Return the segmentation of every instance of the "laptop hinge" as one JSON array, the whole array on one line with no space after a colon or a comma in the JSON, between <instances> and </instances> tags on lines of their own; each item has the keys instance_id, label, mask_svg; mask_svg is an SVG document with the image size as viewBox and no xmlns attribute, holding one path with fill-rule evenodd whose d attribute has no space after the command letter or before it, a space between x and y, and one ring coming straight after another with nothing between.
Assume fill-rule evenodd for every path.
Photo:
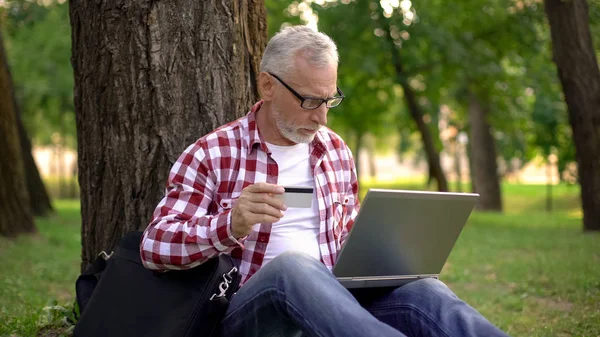
<instances>
[{"instance_id":1,"label":"laptop hinge","mask_svg":"<svg viewBox=\"0 0 600 337\"><path fill-rule=\"evenodd\" d=\"M418 278L421 279L428 278L432 278L439 279L439 274L421 274L423 275L418 275Z\"/></svg>"},{"instance_id":2,"label":"laptop hinge","mask_svg":"<svg viewBox=\"0 0 600 337\"><path fill-rule=\"evenodd\" d=\"M413 279L417 279L419 275L393 275L389 276L379 276L357 277L347 278L353 281L373 281L392 280ZM342 278L337 278L340 279Z\"/></svg>"}]
</instances>

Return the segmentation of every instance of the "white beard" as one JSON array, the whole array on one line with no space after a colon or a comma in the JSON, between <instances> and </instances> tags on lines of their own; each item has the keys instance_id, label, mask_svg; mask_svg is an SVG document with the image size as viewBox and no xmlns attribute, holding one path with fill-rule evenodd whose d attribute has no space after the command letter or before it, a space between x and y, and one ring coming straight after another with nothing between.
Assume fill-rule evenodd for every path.
<instances>
[{"instance_id":1,"label":"white beard","mask_svg":"<svg viewBox=\"0 0 600 337\"><path fill-rule=\"evenodd\" d=\"M321 127L317 124L310 126L302 126L298 127L294 125L283 119L280 111L274 104L273 106L274 118L278 129L281 134L286 138L291 141L295 143L308 143L312 142L316 134L308 135L303 135L298 132L299 129L303 128L311 130L317 130Z\"/></svg>"}]
</instances>

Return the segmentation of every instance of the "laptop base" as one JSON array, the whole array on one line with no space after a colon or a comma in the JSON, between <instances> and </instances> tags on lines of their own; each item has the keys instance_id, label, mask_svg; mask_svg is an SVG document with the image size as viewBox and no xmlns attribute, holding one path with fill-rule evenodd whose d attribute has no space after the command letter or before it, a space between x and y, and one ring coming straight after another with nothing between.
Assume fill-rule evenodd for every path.
<instances>
[{"instance_id":1,"label":"laptop base","mask_svg":"<svg viewBox=\"0 0 600 337\"><path fill-rule=\"evenodd\" d=\"M433 278L438 279L439 275L409 275L407 276L396 276L374 277L337 277L337 279L346 289L361 288L393 287L399 287L411 282L421 279L428 278Z\"/></svg>"}]
</instances>

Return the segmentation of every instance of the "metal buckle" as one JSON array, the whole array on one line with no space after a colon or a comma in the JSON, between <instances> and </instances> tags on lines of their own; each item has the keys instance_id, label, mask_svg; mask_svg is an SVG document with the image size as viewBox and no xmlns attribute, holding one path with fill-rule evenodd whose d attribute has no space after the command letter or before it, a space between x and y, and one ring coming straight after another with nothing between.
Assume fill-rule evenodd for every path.
<instances>
[{"instance_id":1,"label":"metal buckle","mask_svg":"<svg viewBox=\"0 0 600 337\"><path fill-rule=\"evenodd\" d=\"M218 287L219 289L219 293L213 293L213 294L210 298L211 301L213 301L223 297L225 297L227 290L229 289L230 283L232 283L233 278L233 274L237 272L238 271L237 267L233 267L229 272L225 273L222 275L223 281L221 281Z\"/></svg>"},{"instance_id":2,"label":"metal buckle","mask_svg":"<svg viewBox=\"0 0 600 337\"><path fill-rule=\"evenodd\" d=\"M104 251L101 251L98 255L99 258L100 256L105 260L107 260L113 255L114 251L111 251L110 254L108 254Z\"/></svg>"}]
</instances>

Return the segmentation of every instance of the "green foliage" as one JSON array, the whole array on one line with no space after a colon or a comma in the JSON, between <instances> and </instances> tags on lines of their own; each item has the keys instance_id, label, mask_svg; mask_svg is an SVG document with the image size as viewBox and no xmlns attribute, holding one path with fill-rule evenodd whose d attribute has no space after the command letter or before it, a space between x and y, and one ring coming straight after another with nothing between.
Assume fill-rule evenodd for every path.
<instances>
[{"instance_id":1,"label":"green foliage","mask_svg":"<svg viewBox=\"0 0 600 337\"><path fill-rule=\"evenodd\" d=\"M38 327L43 331L52 330L58 330L68 335L72 334L77 320L75 316L75 311L72 306L60 306L57 301L53 301L50 305L43 308L42 311L43 312L38 323Z\"/></svg>"},{"instance_id":2,"label":"green foliage","mask_svg":"<svg viewBox=\"0 0 600 337\"><path fill-rule=\"evenodd\" d=\"M518 158L526 162L543 153L549 145L556 150L564 161L572 160L573 147L555 69L550 56L549 31L542 6L535 2L515 2L507 0L450 2L439 0L426 0L417 2L401 1L393 8L388 1L353 1L313 2L312 6L319 19L319 29L332 36L337 43L341 57L340 82L348 94L347 105L332 113L332 126L336 129L360 134L365 130L378 136L398 133L402 135L400 151L415 148L406 132L415 133L415 128L402 105L402 90L394 90L393 86L397 81L390 46L398 50L408 81L416 94L434 135L436 135L441 105L450 107L449 122L463 132L468 128L467 117L468 93L475 94L490 113L489 121L493 129L500 155L507 160ZM373 104L373 97L386 88L391 95L382 104ZM377 126L382 120L386 128L372 129L371 117ZM598 15L597 5L592 4L590 9L592 18ZM356 93L349 87L359 85L359 97L349 98ZM353 113L356 107L370 114ZM375 109L381 110L377 116L370 113ZM363 85L373 79L375 86ZM544 110L548 118L542 118L540 109ZM549 106L542 107L541 102L552 102ZM549 135L555 135L555 139L545 140ZM397 127L390 127L389 122L395 122ZM554 124L547 124L551 117Z\"/></svg>"},{"instance_id":3,"label":"green foliage","mask_svg":"<svg viewBox=\"0 0 600 337\"><path fill-rule=\"evenodd\" d=\"M304 23L298 15L292 15L289 8L291 4L287 1L275 0L266 0L265 5L267 12L267 23L268 37L270 38L278 32L284 24L295 25ZM294 6L298 6L298 2L294 2Z\"/></svg>"},{"instance_id":4,"label":"green foliage","mask_svg":"<svg viewBox=\"0 0 600 337\"><path fill-rule=\"evenodd\" d=\"M383 139L395 132L395 117L401 109L397 93L398 89L393 77L389 76L380 65L390 61L389 54L368 52L370 50L376 50L380 47L379 41L375 40L369 26L372 20L368 16L357 14L365 10L364 6L365 2L361 2L354 6L338 5L339 11L332 15L330 11L318 11L321 30L333 38L337 43L340 56L339 75L339 85L347 97L340 107L330 111L331 127L353 141L355 156L360 146L360 141L365 134L369 133ZM357 19L352 21L338 20L340 16Z\"/></svg>"},{"instance_id":5,"label":"green foliage","mask_svg":"<svg viewBox=\"0 0 600 337\"><path fill-rule=\"evenodd\" d=\"M24 0L12 0L7 3L6 7L0 7L1 27L5 33L6 48L15 86L15 91L27 131L36 144L60 143L75 148L76 136L73 100L73 75L70 63L71 49L71 31L68 10L68 3L44 5Z\"/></svg>"}]
</instances>

